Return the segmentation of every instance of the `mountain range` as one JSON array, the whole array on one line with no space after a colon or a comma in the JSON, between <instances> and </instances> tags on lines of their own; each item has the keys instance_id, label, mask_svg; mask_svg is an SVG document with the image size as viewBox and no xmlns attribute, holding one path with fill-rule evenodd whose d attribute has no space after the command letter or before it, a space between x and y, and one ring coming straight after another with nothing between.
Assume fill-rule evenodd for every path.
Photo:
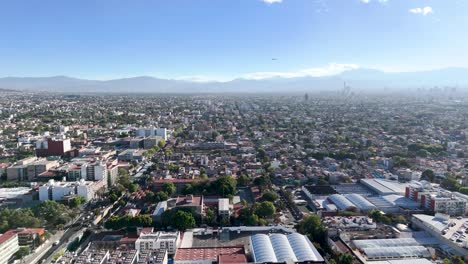
<instances>
[{"instance_id":1,"label":"mountain range","mask_svg":"<svg viewBox=\"0 0 468 264\"><path fill-rule=\"evenodd\" d=\"M0 88L12 90L27 91L66 92L79 93L91 92L108 93L221 93L225 92L234 93L260 93L332 91L342 90L345 82L353 91L371 91L378 92L385 91L431 89L438 87L449 87L461 90L468 90L468 68L446 68L437 70L413 72L392 73L371 69L360 68L346 71L336 75L320 77L301 77L289 78L275 77L258 80L240 78L225 82L199 82L179 80L164 79L146 76L108 80L104 81L81 79L64 76L44 77L10 77L0 78Z\"/></svg>"}]
</instances>

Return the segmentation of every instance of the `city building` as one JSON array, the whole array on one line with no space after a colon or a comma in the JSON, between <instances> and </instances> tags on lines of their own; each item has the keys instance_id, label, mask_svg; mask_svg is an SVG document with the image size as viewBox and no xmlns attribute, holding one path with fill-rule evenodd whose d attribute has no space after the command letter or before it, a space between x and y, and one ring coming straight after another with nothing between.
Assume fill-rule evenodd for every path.
<instances>
[{"instance_id":1,"label":"city building","mask_svg":"<svg viewBox=\"0 0 468 264\"><path fill-rule=\"evenodd\" d=\"M287 235L278 233L269 235L265 234L255 234L250 237L250 251L252 252L253 262L258 263L304 262L321 263L325 263L324 259L318 252L311 242L306 236L296 233L292 233Z\"/></svg>"},{"instance_id":2,"label":"city building","mask_svg":"<svg viewBox=\"0 0 468 264\"><path fill-rule=\"evenodd\" d=\"M44 240L45 230L44 228L16 228L18 229L14 230L18 235L18 243L20 247L26 246L30 248L31 251L38 247L43 241Z\"/></svg>"},{"instance_id":3,"label":"city building","mask_svg":"<svg viewBox=\"0 0 468 264\"><path fill-rule=\"evenodd\" d=\"M136 136L139 137L143 137L158 136L163 138L161 139L167 140L168 136L168 132L166 128L159 128L150 127L146 128L140 128L136 130Z\"/></svg>"},{"instance_id":4,"label":"city building","mask_svg":"<svg viewBox=\"0 0 468 264\"><path fill-rule=\"evenodd\" d=\"M81 180L74 182L60 182L52 180L49 180L49 182L39 187L39 200L43 201L46 200L61 200L65 199L69 197L79 196L84 198L88 201L96 197L96 192L100 189L106 187L107 183L103 180L94 182Z\"/></svg>"},{"instance_id":5,"label":"city building","mask_svg":"<svg viewBox=\"0 0 468 264\"><path fill-rule=\"evenodd\" d=\"M140 250L147 250L151 251L163 249L163 250L167 250L168 254L172 255L176 253L178 246L180 242L180 232L165 232L161 231L157 232L153 232L152 230L145 230L143 229L140 233L138 238L135 243L135 249Z\"/></svg>"},{"instance_id":6,"label":"city building","mask_svg":"<svg viewBox=\"0 0 468 264\"><path fill-rule=\"evenodd\" d=\"M431 257L430 251L413 238L394 238L392 239L372 239L352 240L351 242L352 248L357 250L355 252L365 258L367 261L380 260L403 259L411 264L410 259L427 258Z\"/></svg>"},{"instance_id":7,"label":"city building","mask_svg":"<svg viewBox=\"0 0 468 264\"><path fill-rule=\"evenodd\" d=\"M413 214L411 221L412 225L417 228L425 231L437 239L440 243L439 247L449 255L454 255L465 256L465 260L468 261L468 239L465 231L468 230L468 218L456 217L458 218L452 218L448 215L438 213L435 216L422 214Z\"/></svg>"},{"instance_id":8,"label":"city building","mask_svg":"<svg viewBox=\"0 0 468 264\"><path fill-rule=\"evenodd\" d=\"M127 149L118 154L118 160L121 161L135 161L133 160L140 162L144 160L144 150L134 149Z\"/></svg>"},{"instance_id":9,"label":"city building","mask_svg":"<svg viewBox=\"0 0 468 264\"><path fill-rule=\"evenodd\" d=\"M229 217L233 208L232 204L230 204L230 202L229 198L219 198L218 201L218 215L224 217Z\"/></svg>"},{"instance_id":10,"label":"city building","mask_svg":"<svg viewBox=\"0 0 468 264\"><path fill-rule=\"evenodd\" d=\"M36 154L38 157L59 156L64 156L65 153L71 150L71 143L70 139L60 139L46 138L42 140L38 140L36 143Z\"/></svg>"},{"instance_id":11,"label":"city building","mask_svg":"<svg viewBox=\"0 0 468 264\"><path fill-rule=\"evenodd\" d=\"M468 211L468 196L463 195L455 192L451 192L439 187L435 187L430 183L426 181L422 181L420 182L414 181L406 188L405 197L417 202L422 207L430 210L436 213L441 213L450 215L454 216L465 215Z\"/></svg>"},{"instance_id":12,"label":"city building","mask_svg":"<svg viewBox=\"0 0 468 264\"><path fill-rule=\"evenodd\" d=\"M225 247L201 247L183 248L179 248L174 258L174 264L212 264L217 262L220 256L225 256L221 258L228 259L227 255L228 256L233 256L233 259L246 260L244 246L227 246ZM232 263L230 260L228 263ZM239 263L245 263L244 261Z\"/></svg>"},{"instance_id":13,"label":"city building","mask_svg":"<svg viewBox=\"0 0 468 264\"><path fill-rule=\"evenodd\" d=\"M18 235L15 231L16 230L9 230L0 236L0 264L7 264L14 254L19 250Z\"/></svg>"}]
</instances>

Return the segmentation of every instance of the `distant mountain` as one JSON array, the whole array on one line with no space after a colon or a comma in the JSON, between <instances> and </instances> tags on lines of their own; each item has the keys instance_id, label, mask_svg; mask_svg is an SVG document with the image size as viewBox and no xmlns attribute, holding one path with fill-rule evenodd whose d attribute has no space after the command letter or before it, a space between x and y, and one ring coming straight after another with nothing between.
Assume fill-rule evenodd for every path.
<instances>
[{"instance_id":1,"label":"distant mountain","mask_svg":"<svg viewBox=\"0 0 468 264\"><path fill-rule=\"evenodd\" d=\"M232 92L260 93L271 92L302 92L325 91L336 91L343 88L344 82L355 91L374 91L428 88L449 86L464 89L468 88L468 68L446 68L438 70L416 72L390 73L372 69L356 69L347 71L337 75L322 77L308 77L286 78L277 77L259 80L243 79L237 79L226 82L196 82L184 80L177 80L163 79L145 76L104 81L79 79L64 76L44 77L12 77L0 78L0 87L6 89L36 91L63 92L104 92L123 93L127 92L138 93L209 93Z\"/></svg>"}]
</instances>

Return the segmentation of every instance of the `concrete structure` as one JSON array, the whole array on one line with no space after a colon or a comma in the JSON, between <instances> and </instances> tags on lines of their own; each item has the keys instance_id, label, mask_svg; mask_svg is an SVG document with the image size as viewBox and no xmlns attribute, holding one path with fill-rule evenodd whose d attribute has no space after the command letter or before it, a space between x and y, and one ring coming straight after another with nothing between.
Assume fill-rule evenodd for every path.
<instances>
[{"instance_id":1,"label":"concrete structure","mask_svg":"<svg viewBox=\"0 0 468 264\"><path fill-rule=\"evenodd\" d=\"M24 164L20 164L7 168L7 179L14 181L30 181L34 180L42 173L59 165L58 161L36 160Z\"/></svg>"},{"instance_id":2,"label":"concrete structure","mask_svg":"<svg viewBox=\"0 0 468 264\"><path fill-rule=\"evenodd\" d=\"M18 234L13 230L11 230L6 232L0 236L0 264L7 264L12 257L19 249L18 238Z\"/></svg>"},{"instance_id":3,"label":"concrete structure","mask_svg":"<svg viewBox=\"0 0 468 264\"><path fill-rule=\"evenodd\" d=\"M229 217L233 208L233 207L228 198L222 198L218 199L218 215L224 217Z\"/></svg>"},{"instance_id":4,"label":"concrete structure","mask_svg":"<svg viewBox=\"0 0 468 264\"><path fill-rule=\"evenodd\" d=\"M151 250L149 251L164 249L162 250L167 250L168 254L175 254L177 250L180 239L180 232L165 232L161 231L157 232L153 232L141 231L139 237L135 243L135 249L140 250Z\"/></svg>"},{"instance_id":5,"label":"concrete structure","mask_svg":"<svg viewBox=\"0 0 468 264\"><path fill-rule=\"evenodd\" d=\"M19 228L14 231L18 234L18 243L20 247L25 246L29 247L31 251L38 247L42 242L44 238L45 233L45 229L43 228Z\"/></svg>"},{"instance_id":6,"label":"concrete structure","mask_svg":"<svg viewBox=\"0 0 468 264\"><path fill-rule=\"evenodd\" d=\"M175 200L175 207L180 207L184 208L189 209L193 212L201 216L204 212L204 201L203 196L188 195L186 196L180 196L173 200L169 200L169 203L173 203L174 200Z\"/></svg>"},{"instance_id":7,"label":"concrete structure","mask_svg":"<svg viewBox=\"0 0 468 264\"><path fill-rule=\"evenodd\" d=\"M106 187L106 182L102 180L100 181L93 182L81 180L76 182L57 182L53 180L48 180L50 181L39 188L39 200L43 201L46 200L63 200L66 196L70 197L75 196L79 196L85 198L87 201L95 198L96 192L100 189Z\"/></svg>"},{"instance_id":8,"label":"concrete structure","mask_svg":"<svg viewBox=\"0 0 468 264\"><path fill-rule=\"evenodd\" d=\"M439 240L441 248L449 254L456 255L465 256L465 260L468 261L468 240L462 230L468 230L468 218L450 218L448 215L438 214L434 216L422 214L414 214L411 221L414 227L421 229L427 232L437 239Z\"/></svg>"},{"instance_id":9,"label":"concrete structure","mask_svg":"<svg viewBox=\"0 0 468 264\"><path fill-rule=\"evenodd\" d=\"M47 139L40 140L36 142L36 154L38 157L59 156L63 156L66 152L71 150L71 143L70 139L61 139L45 138Z\"/></svg>"},{"instance_id":10,"label":"concrete structure","mask_svg":"<svg viewBox=\"0 0 468 264\"><path fill-rule=\"evenodd\" d=\"M448 214L454 216L465 215L468 211L468 198L464 195L455 192L451 192L441 188L432 186L432 184L426 181L414 181L406 188L405 197L410 199L419 203L421 207L425 208L438 213Z\"/></svg>"},{"instance_id":11,"label":"concrete structure","mask_svg":"<svg viewBox=\"0 0 468 264\"><path fill-rule=\"evenodd\" d=\"M159 136L150 136L143 139L143 148L145 149L149 149L155 146L157 146L160 141L163 140L163 137Z\"/></svg>"},{"instance_id":12,"label":"concrete structure","mask_svg":"<svg viewBox=\"0 0 468 264\"><path fill-rule=\"evenodd\" d=\"M161 136L164 140L167 140L168 136L168 132L166 128L159 128L150 127L146 128L140 128L136 130L136 136L139 137Z\"/></svg>"},{"instance_id":13,"label":"concrete structure","mask_svg":"<svg viewBox=\"0 0 468 264\"><path fill-rule=\"evenodd\" d=\"M162 215L167 209L167 201L162 201L158 203L157 206L152 215L152 218L154 222L159 222L163 219L161 219Z\"/></svg>"},{"instance_id":14,"label":"concrete structure","mask_svg":"<svg viewBox=\"0 0 468 264\"><path fill-rule=\"evenodd\" d=\"M135 160L138 161L142 161L145 159L143 153L144 155L144 150L132 149L127 149L118 154L118 160L121 161L131 161Z\"/></svg>"}]
</instances>

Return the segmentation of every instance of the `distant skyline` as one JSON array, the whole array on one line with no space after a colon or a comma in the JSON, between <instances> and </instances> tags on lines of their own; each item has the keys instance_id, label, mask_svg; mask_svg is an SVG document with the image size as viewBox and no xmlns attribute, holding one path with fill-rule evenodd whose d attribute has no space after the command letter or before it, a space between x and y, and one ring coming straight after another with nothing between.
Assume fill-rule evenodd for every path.
<instances>
[{"instance_id":1,"label":"distant skyline","mask_svg":"<svg viewBox=\"0 0 468 264\"><path fill-rule=\"evenodd\" d=\"M5 0L0 2L0 29L1 33L0 50L0 77L53 76L62 75L80 78L104 80L137 76L151 76L163 78L200 81L215 80L224 81L239 78L259 79L276 76L281 77L322 76L340 73L345 70L360 68L370 68L393 72L419 71L451 67L468 67L468 15L468 1L460 0L212 0L129 0L95 1L86 0L74 1L52 0Z\"/></svg>"}]
</instances>

